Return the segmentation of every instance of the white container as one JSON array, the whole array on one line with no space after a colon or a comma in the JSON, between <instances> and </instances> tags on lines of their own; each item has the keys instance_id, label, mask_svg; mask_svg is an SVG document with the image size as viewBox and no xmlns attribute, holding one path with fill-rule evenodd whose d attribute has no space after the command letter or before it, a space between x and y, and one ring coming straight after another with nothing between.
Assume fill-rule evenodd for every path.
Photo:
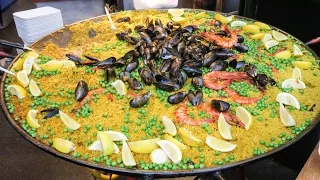
<instances>
[{"instance_id":1,"label":"white container","mask_svg":"<svg viewBox=\"0 0 320 180\"><path fill-rule=\"evenodd\" d=\"M13 14L14 17L20 19L24 21L28 21L37 19L38 18L43 18L58 14L61 14L61 11L58 9L46 6L46 7L39 8L23 11L18 12L14 13Z\"/></svg>"},{"instance_id":2,"label":"white container","mask_svg":"<svg viewBox=\"0 0 320 180\"><path fill-rule=\"evenodd\" d=\"M139 10L142 9L153 9L170 8L174 8L178 6L178 1L180 0L133 0L135 9Z\"/></svg>"}]
</instances>

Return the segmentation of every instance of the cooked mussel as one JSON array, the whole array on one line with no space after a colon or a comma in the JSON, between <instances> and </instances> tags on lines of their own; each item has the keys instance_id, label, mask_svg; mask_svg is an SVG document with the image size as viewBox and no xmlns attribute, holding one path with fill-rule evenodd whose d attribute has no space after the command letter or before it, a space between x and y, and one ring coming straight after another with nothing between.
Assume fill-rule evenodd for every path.
<instances>
[{"instance_id":1,"label":"cooked mussel","mask_svg":"<svg viewBox=\"0 0 320 180\"><path fill-rule=\"evenodd\" d=\"M138 69L139 64L138 60L133 60L126 66L125 71L130 72L134 71L137 67Z\"/></svg>"},{"instance_id":2,"label":"cooked mussel","mask_svg":"<svg viewBox=\"0 0 320 180\"><path fill-rule=\"evenodd\" d=\"M143 32L145 28L143 25L138 25L136 26L135 26L134 30L137 32Z\"/></svg>"},{"instance_id":3,"label":"cooked mussel","mask_svg":"<svg viewBox=\"0 0 320 180\"><path fill-rule=\"evenodd\" d=\"M228 68L228 63L226 61L221 60L213 62L210 66L210 71L222 71L226 70L227 66Z\"/></svg>"},{"instance_id":4,"label":"cooked mussel","mask_svg":"<svg viewBox=\"0 0 320 180\"><path fill-rule=\"evenodd\" d=\"M116 58L114 57L110 57L100 62L99 62L95 64L99 67L111 67L116 62Z\"/></svg>"},{"instance_id":5,"label":"cooked mussel","mask_svg":"<svg viewBox=\"0 0 320 180\"><path fill-rule=\"evenodd\" d=\"M125 22L130 22L130 17L122 17L124 18L120 18L115 21L116 23Z\"/></svg>"},{"instance_id":6,"label":"cooked mussel","mask_svg":"<svg viewBox=\"0 0 320 180\"><path fill-rule=\"evenodd\" d=\"M142 68L138 69L139 74L144 83L148 85L151 85L153 81L153 78L151 70L148 68Z\"/></svg>"},{"instance_id":7,"label":"cooked mussel","mask_svg":"<svg viewBox=\"0 0 320 180\"><path fill-rule=\"evenodd\" d=\"M192 33L198 29L197 26L193 25L189 25L182 28L183 31L188 31L186 32Z\"/></svg>"},{"instance_id":8,"label":"cooked mussel","mask_svg":"<svg viewBox=\"0 0 320 180\"><path fill-rule=\"evenodd\" d=\"M216 54L214 52L210 52L206 54L205 53L202 64L207 67L211 65L217 58Z\"/></svg>"},{"instance_id":9,"label":"cooked mussel","mask_svg":"<svg viewBox=\"0 0 320 180\"><path fill-rule=\"evenodd\" d=\"M88 93L88 84L84 81L80 80L82 81L79 81L75 90L75 98L77 101L81 101Z\"/></svg>"},{"instance_id":10,"label":"cooked mussel","mask_svg":"<svg viewBox=\"0 0 320 180\"><path fill-rule=\"evenodd\" d=\"M195 76L197 77L193 77L191 81L192 85L196 88L199 88L203 86L203 80L201 76Z\"/></svg>"},{"instance_id":11,"label":"cooked mussel","mask_svg":"<svg viewBox=\"0 0 320 180\"><path fill-rule=\"evenodd\" d=\"M183 101L188 93L186 91L182 91L177 93L176 93L169 96L167 100L170 104L177 104Z\"/></svg>"},{"instance_id":12,"label":"cooked mussel","mask_svg":"<svg viewBox=\"0 0 320 180\"><path fill-rule=\"evenodd\" d=\"M168 72L170 70L172 62L172 59L168 59L164 61L163 61L162 65L161 63L160 72L163 73Z\"/></svg>"},{"instance_id":13,"label":"cooked mussel","mask_svg":"<svg viewBox=\"0 0 320 180\"><path fill-rule=\"evenodd\" d=\"M183 70L189 77L200 76L202 75L202 71L198 68L197 67L183 66L182 68Z\"/></svg>"},{"instance_id":14,"label":"cooked mussel","mask_svg":"<svg viewBox=\"0 0 320 180\"><path fill-rule=\"evenodd\" d=\"M236 43L234 46L237 51L238 49L238 51L243 53L248 52L249 48L247 45L240 43Z\"/></svg>"},{"instance_id":15,"label":"cooked mussel","mask_svg":"<svg viewBox=\"0 0 320 180\"><path fill-rule=\"evenodd\" d=\"M57 108L47 108L49 109L45 109L40 112L42 113L47 112L47 114L42 118L45 119L50 118L58 114L59 114L59 109Z\"/></svg>"},{"instance_id":16,"label":"cooked mussel","mask_svg":"<svg viewBox=\"0 0 320 180\"><path fill-rule=\"evenodd\" d=\"M269 79L267 75L263 74L257 74L256 78L255 76L255 81L257 82L260 87L264 87L269 83Z\"/></svg>"},{"instance_id":17,"label":"cooked mussel","mask_svg":"<svg viewBox=\"0 0 320 180\"><path fill-rule=\"evenodd\" d=\"M139 90L143 88L142 84L135 78L131 78L127 81L130 88L135 90Z\"/></svg>"},{"instance_id":18,"label":"cooked mussel","mask_svg":"<svg viewBox=\"0 0 320 180\"><path fill-rule=\"evenodd\" d=\"M227 102L220 100L212 100L211 103L212 108L213 108L218 111L221 112L227 112L225 111L229 110L230 106L231 105Z\"/></svg>"},{"instance_id":19,"label":"cooked mussel","mask_svg":"<svg viewBox=\"0 0 320 180\"><path fill-rule=\"evenodd\" d=\"M222 22L218 20L215 20L213 24L215 27L220 27L222 24Z\"/></svg>"},{"instance_id":20,"label":"cooked mussel","mask_svg":"<svg viewBox=\"0 0 320 180\"><path fill-rule=\"evenodd\" d=\"M117 36L118 40L125 40L125 37L129 35L128 34L127 32L119 32L121 33L116 33L116 38Z\"/></svg>"},{"instance_id":21,"label":"cooked mussel","mask_svg":"<svg viewBox=\"0 0 320 180\"><path fill-rule=\"evenodd\" d=\"M190 91L188 93L187 97L190 102L193 106L197 106L201 103L203 98L203 94L201 90L199 88L196 92Z\"/></svg>"},{"instance_id":22,"label":"cooked mussel","mask_svg":"<svg viewBox=\"0 0 320 180\"><path fill-rule=\"evenodd\" d=\"M134 108L138 108L141 107L147 103L151 96L151 92L149 91L141 95L130 100L130 106Z\"/></svg>"},{"instance_id":23,"label":"cooked mussel","mask_svg":"<svg viewBox=\"0 0 320 180\"><path fill-rule=\"evenodd\" d=\"M118 67L122 67L126 65L127 61L124 57L119 58L115 63L114 61L114 65Z\"/></svg>"},{"instance_id":24,"label":"cooked mussel","mask_svg":"<svg viewBox=\"0 0 320 180\"><path fill-rule=\"evenodd\" d=\"M121 71L119 74L119 78L124 82L128 81L130 78L130 72L125 71Z\"/></svg>"},{"instance_id":25,"label":"cooked mussel","mask_svg":"<svg viewBox=\"0 0 320 180\"><path fill-rule=\"evenodd\" d=\"M240 35L237 35L237 42L239 43L243 43L244 41L244 37Z\"/></svg>"},{"instance_id":26,"label":"cooked mussel","mask_svg":"<svg viewBox=\"0 0 320 180\"><path fill-rule=\"evenodd\" d=\"M235 52L233 50L227 49L219 49L221 50L217 50L215 53L217 57L218 58L222 60L228 59L229 58L233 56L235 56Z\"/></svg>"},{"instance_id":27,"label":"cooked mussel","mask_svg":"<svg viewBox=\"0 0 320 180\"><path fill-rule=\"evenodd\" d=\"M116 77L116 75L115 70L111 67L106 67L105 69L104 67L105 75L105 79L108 83L110 80L110 78L115 77Z\"/></svg>"},{"instance_id":28,"label":"cooked mussel","mask_svg":"<svg viewBox=\"0 0 320 180\"><path fill-rule=\"evenodd\" d=\"M81 65L82 63L82 59L79 57L75 55L71 54L67 54L65 55L69 58L68 59L74 62L78 65Z\"/></svg>"},{"instance_id":29,"label":"cooked mussel","mask_svg":"<svg viewBox=\"0 0 320 180\"><path fill-rule=\"evenodd\" d=\"M169 92L174 91L177 87L177 86L173 81L166 77L158 74L154 76L154 82L153 82L156 87L158 88Z\"/></svg>"}]
</instances>

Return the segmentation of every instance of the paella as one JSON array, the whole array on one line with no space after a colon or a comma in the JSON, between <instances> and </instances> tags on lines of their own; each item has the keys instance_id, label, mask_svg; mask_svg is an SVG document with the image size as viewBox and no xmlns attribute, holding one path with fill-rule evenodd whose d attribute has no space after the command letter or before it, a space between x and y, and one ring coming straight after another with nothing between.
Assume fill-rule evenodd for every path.
<instances>
[{"instance_id":1,"label":"paella","mask_svg":"<svg viewBox=\"0 0 320 180\"><path fill-rule=\"evenodd\" d=\"M288 142L305 130L312 122L318 113L320 98L317 94L320 90L317 76L319 72L318 61L304 46L300 41L285 33L264 23L211 12L185 11L181 9L172 9L168 11L149 10L137 11L125 11L112 15L117 30L111 30L109 20L103 17L100 21L88 20L66 27L71 34L69 42L66 47L61 47L53 42L46 42L42 50L23 52L10 69L17 76L7 75L5 82L4 96L7 108L16 123L32 137L43 144L75 158L111 167L160 171L167 170L181 170L220 166L263 154Z\"/></svg>"}]
</instances>

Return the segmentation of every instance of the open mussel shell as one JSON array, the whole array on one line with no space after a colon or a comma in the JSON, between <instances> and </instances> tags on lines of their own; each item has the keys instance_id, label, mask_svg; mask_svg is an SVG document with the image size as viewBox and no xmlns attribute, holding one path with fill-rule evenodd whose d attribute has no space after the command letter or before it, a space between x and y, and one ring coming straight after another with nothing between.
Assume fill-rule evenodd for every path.
<instances>
[{"instance_id":1,"label":"open mussel shell","mask_svg":"<svg viewBox=\"0 0 320 180\"><path fill-rule=\"evenodd\" d=\"M134 108L138 108L141 107L147 103L151 96L151 92L149 91L141 95L130 100L130 106Z\"/></svg>"},{"instance_id":2,"label":"open mussel shell","mask_svg":"<svg viewBox=\"0 0 320 180\"><path fill-rule=\"evenodd\" d=\"M238 49L238 51L243 53L248 52L249 48L247 45L240 43L236 43L234 46L237 51Z\"/></svg>"},{"instance_id":3,"label":"open mussel shell","mask_svg":"<svg viewBox=\"0 0 320 180\"><path fill-rule=\"evenodd\" d=\"M47 112L47 113L44 117L43 119L51 118L52 117L58 114L59 114L59 109L57 108L47 108L49 109L45 109L40 112L42 113Z\"/></svg>"},{"instance_id":4,"label":"open mussel shell","mask_svg":"<svg viewBox=\"0 0 320 180\"><path fill-rule=\"evenodd\" d=\"M237 42L239 43L243 43L244 41L244 37L240 35L237 35Z\"/></svg>"},{"instance_id":5,"label":"open mussel shell","mask_svg":"<svg viewBox=\"0 0 320 180\"><path fill-rule=\"evenodd\" d=\"M193 77L191 81L192 85L196 88L199 88L203 86L203 80L201 76L195 76L197 77Z\"/></svg>"},{"instance_id":6,"label":"open mussel shell","mask_svg":"<svg viewBox=\"0 0 320 180\"><path fill-rule=\"evenodd\" d=\"M141 83L135 78L132 78L127 81L130 88L136 90L141 90L143 87Z\"/></svg>"},{"instance_id":7,"label":"open mussel shell","mask_svg":"<svg viewBox=\"0 0 320 180\"><path fill-rule=\"evenodd\" d=\"M156 87L162 90L164 90L170 92L176 90L177 86L176 85L173 81L166 77L161 75L155 75L154 80L154 82L153 82Z\"/></svg>"},{"instance_id":8,"label":"open mussel shell","mask_svg":"<svg viewBox=\"0 0 320 180\"><path fill-rule=\"evenodd\" d=\"M217 58L216 54L214 52L210 52L206 54L205 53L202 64L207 67L211 65Z\"/></svg>"},{"instance_id":9,"label":"open mussel shell","mask_svg":"<svg viewBox=\"0 0 320 180\"><path fill-rule=\"evenodd\" d=\"M153 82L153 76L151 70L148 68L139 68L138 71L141 78L143 82L147 85L151 85Z\"/></svg>"},{"instance_id":10,"label":"open mussel shell","mask_svg":"<svg viewBox=\"0 0 320 180\"><path fill-rule=\"evenodd\" d=\"M187 65L186 65L182 67L183 70L189 77L200 76L202 75L202 72L199 68L195 67L191 67Z\"/></svg>"},{"instance_id":11,"label":"open mussel shell","mask_svg":"<svg viewBox=\"0 0 320 180\"><path fill-rule=\"evenodd\" d=\"M133 60L126 66L125 71L130 72L134 71L137 67L138 69L139 64L138 60Z\"/></svg>"},{"instance_id":12,"label":"open mussel shell","mask_svg":"<svg viewBox=\"0 0 320 180\"><path fill-rule=\"evenodd\" d=\"M81 65L82 63L82 59L79 57L75 55L71 54L66 54L66 55L68 58L70 60L74 62L76 63L74 64Z\"/></svg>"},{"instance_id":13,"label":"open mussel shell","mask_svg":"<svg viewBox=\"0 0 320 180\"><path fill-rule=\"evenodd\" d=\"M264 87L269 83L269 79L267 75L263 74L257 74L256 78L255 76L255 81L257 82L259 86Z\"/></svg>"},{"instance_id":14,"label":"open mussel shell","mask_svg":"<svg viewBox=\"0 0 320 180\"><path fill-rule=\"evenodd\" d=\"M220 100L212 100L211 103L212 108L213 108L218 111L221 112L227 112L225 111L229 110L230 106L231 105L227 102Z\"/></svg>"},{"instance_id":15,"label":"open mussel shell","mask_svg":"<svg viewBox=\"0 0 320 180\"><path fill-rule=\"evenodd\" d=\"M218 61L213 62L210 66L210 71L223 71L227 69L228 65L228 63L226 61L220 60Z\"/></svg>"},{"instance_id":16,"label":"open mussel shell","mask_svg":"<svg viewBox=\"0 0 320 180\"><path fill-rule=\"evenodd\" d=\"M197 92L189 91L187 97L190 102L193 106L197 106L201 103L203 98L203 94L201 90L199 89L200 90L195 91Z\"/></svg>"},{"instance_id":17,"label":"open mussel shell","mask_svg":"<svg viewBox=\"0 0 320 180\"><path fill-rule=\"evenodd\" d=\"M120 79L124 82L128 81L130 78L130 72L125 71L121 71L119 74L119 79Z\"/></svg>"},{"instance_id":18,"label":"open mussel shell","mask_svg":"<svg viewBox=\"0 0 320 180\"><path fill-rule=\"evenodd\" d=\"M220 49L216 51L215 54L217 57L218 58L222 60L225 60L231 57L236 55L234 51L229 49Z\"/></svg>"},{"instance_id":19,"label":"open mussel shell","mask_svg":"<svg viewBox=\"0 0 320 180\"><path fill-rule=\"evenodd\" d=\"M188 93L186 91L183 91L176 93L169 96L168 97L167 101L169 102L167 103L173 104L177 104L183 101Z\"/></svg>"},{"instance_id":20,"label":"open mussel shell","mask_svg":"<svg viewBox=\"0 0 320 180\"><path fill-rule=\"evenodd\" d=\"M75 98L77 101L81 101L88 93L88 84L84 81L80 80L82 81L79 81L75 90Z\"/></svg>"}]
</instances>

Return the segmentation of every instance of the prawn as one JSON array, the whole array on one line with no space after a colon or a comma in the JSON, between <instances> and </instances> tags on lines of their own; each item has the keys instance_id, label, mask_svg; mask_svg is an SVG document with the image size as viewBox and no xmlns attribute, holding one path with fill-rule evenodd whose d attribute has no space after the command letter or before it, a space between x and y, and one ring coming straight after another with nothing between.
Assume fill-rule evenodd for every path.
<instances>
[{"instance_id":1,"label":"prawn","mask_svg":"<svg viewBox=\"0 0 320 180\"><path fill-rule=\"evenodd\" d=\"M233 81L248 80L252 79L244 72L232 72L218 71L215 71L208 73L203 76L204 85L208 88L216 90L220 90L225 88L229 86L232 82Z\"/></svg>"},{"instance_id":2,"label":"prawn","mask_svg":"<svg viewBox=\"0 0 320 180\"><path fill-rule=\"evenodd\" d=\"M260 97L256 97L252 98L248 97L243 97L241 96L236 92L228 88L224 89L226 93L227 93L229 98L238 103L243 104L251 104L256 102L262 98Z\"/></svg>"},{"instance_id":3,"label":"prawn","mask_svg":"<svg viewBox=\"0 0 320 180\"><path fill-rule=\"evenodd\" d=\"M222 29L223 30L228 34L228 37L222 37L218 35L213 32L204 32L200 33L200 37L201 35L205 40L209 42L213 42L217 45L223 48L231 48L236 44L238 40L237 35L236 33L231 31L225 26L223 26Z\"/></svg>"},{"instance_id":4,"label":"prawn","mask_svg":"<svg viewBox=\"0 0 320 180\"><path fill-rule=\"evenodd\" d=\"M192 118L188 116L187 112L188 110L186 104L182 104L176 109L175 114L175 116L178 121L188 125L197 126L201 126L199 125L207 123L211 123L215 122L215 120L211 118L203 120L197 119Z\"/></svg>"}]
</instances>

